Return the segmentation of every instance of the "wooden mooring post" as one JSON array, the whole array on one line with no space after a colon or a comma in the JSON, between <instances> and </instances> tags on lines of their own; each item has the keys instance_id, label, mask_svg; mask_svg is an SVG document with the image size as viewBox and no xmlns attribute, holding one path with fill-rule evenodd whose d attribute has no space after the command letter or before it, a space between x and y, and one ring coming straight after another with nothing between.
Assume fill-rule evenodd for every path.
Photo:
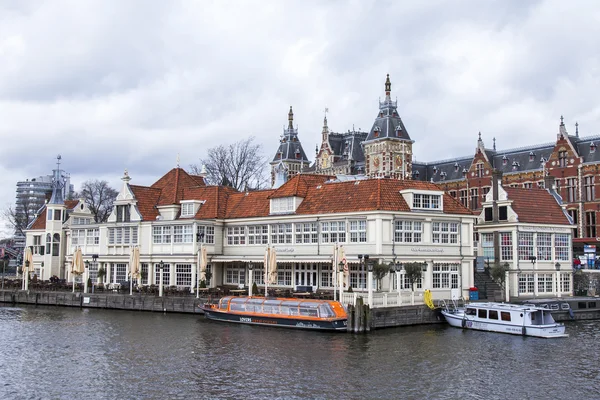
<instances>
[{"instance_id":1,"label":"wooden mooring post","mask_svg":"<svg viewBox=\"0 0 600 400\"><path fill-rule=\"evenodd\" d=\"M371 324L371 311L369 305L365 304L362 297L358 297L356 301L356 305L348 305L348 318L347 331L349 332L358 333L369 332Z\"/></svg>"}]
</instances>

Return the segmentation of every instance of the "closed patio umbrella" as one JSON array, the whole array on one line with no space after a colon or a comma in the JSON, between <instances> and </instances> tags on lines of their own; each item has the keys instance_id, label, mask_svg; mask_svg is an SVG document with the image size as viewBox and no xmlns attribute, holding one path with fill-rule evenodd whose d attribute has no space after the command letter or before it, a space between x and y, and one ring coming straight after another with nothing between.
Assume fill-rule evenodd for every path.
<instances>
[{"instance_id":1,"label":"closed patio umbrella","mask_svg":"<svg viewBox=\"0 0 600 400\"><path fill-rule=\"evenodd\" d=\"M132 295L133 285L133 279L137 279L139 275L140 271L139 265L140 263L140 256L139 247L136 246L131 249L130 262L130 295Z\"/></svg>"},{"instance_id":2,"label":"closed patio umbrella","mask_svg":"<svg viewBox=\"0 0 600 400\"><path fill-rule=\"evenodd\" d=\"M78 247L73 254L72 267L71 272L73 275L73 292L75 292L75 276L83 275L84 271L84 264L83 259L82 252L80 247Z\"/></svg>"},{"instance_id":3,"label":"closed patio umbrella","mask_svg":"<svg viewBox=\"0 0 600 400\"><path fill-rule=\"evenodd\" d=\"M269 283L273 285L277 284L277 267L276 252L275 248L272 248L270 253L269 270L270 268L269 279Z\"/></svg>"},{"instance_id":4,"label":"closed patio umbrella","mask_svg":"<svg viewBox=\"0 0 600 400\"><path fill-rule=\"evenodd\" d=\"M267 247L265 252L264 261L264 275L265 293L265 297L269 296L268 295L269 274L269 269L270 255L271 251L270 247Z\"/></svg>"},{"instance_id":5,"label":"closed patio umbrella","mask_svg":"<svg viewBox=\"0 0 600 400\"><path fill-rule=\"evenodd\" d=\"M29 272L33 271L33 258L31 250L30 246L29 248L28 246L25 250L23 266L22 271L23 269L24 289L24 290L28 290L28 288Z\"/></svg>"}]
</instances>

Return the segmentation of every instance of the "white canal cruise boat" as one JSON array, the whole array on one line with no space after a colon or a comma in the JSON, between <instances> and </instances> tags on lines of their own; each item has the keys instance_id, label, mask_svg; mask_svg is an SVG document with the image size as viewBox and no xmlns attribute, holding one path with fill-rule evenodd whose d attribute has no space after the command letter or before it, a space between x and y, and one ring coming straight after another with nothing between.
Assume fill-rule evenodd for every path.
<instances>
[{"instance_id":1,"label":"white canal cruise boat","mask_svg":"<svg viewBox=\"0 0 600 400\"><path fill-rule=\"evenodd\" d=\"M449 324L454 327L512 334L545 338L566 337L564 325L556 322L548 309L527 305L508 304L504 303L483 302L470 304L463 307L447 308L441 311Z\"/></svg>"}]
</instances>

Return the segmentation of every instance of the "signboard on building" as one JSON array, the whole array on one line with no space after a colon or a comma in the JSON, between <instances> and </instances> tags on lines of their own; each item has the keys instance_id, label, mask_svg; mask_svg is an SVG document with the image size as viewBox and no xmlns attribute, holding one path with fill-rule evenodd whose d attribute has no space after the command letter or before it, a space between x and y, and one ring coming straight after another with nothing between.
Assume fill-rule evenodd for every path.
<instances>
[{"instance_id":1,"label":"signboard on building","mask_svg":"<svg viewBox=\"0 0 600 400\"><path fill-rule=\"evenodd\" d=\"M584 245L584 253L596 253L596 246L594 245Z\"/></svg>"}]
</instances>

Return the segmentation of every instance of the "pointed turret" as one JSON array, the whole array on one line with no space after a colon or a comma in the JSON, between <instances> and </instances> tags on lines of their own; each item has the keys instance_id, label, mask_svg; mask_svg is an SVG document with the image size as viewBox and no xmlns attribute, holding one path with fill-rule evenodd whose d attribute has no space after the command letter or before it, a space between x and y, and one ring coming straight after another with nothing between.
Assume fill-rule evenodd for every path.
<instances>
[{"instance_id":1,"label":"pointed turret","mask_svg":"<svg viewBox=\"0 0 600 400\"><path fill-rule=\"evenodd\" d=\"M409 180L412 175L412 141L397 111L397 101L391 101L391 81L388 73L385 82L385 98L383 102L379 101L379 111L371 130L363 144L365 156L365 170L368 177L390 177Z\"/></svg>"},{"instance_id":2,"label":"pointed turret","mask_svg":"<svg viewBox=\"0 0 600 400\"><path fill-rule=\"evenodd\" d=\"M283 133L280 138L280 144L271 163L271 182L273 186L275 183L276 173L275 169L281 162L289 175L297 174L305 168L309 166L309 161L303 149L298 136L298 129L294 128L293 119L294 116L292 107L291 105L288 114L288 124L287 128L284 128Z\"/></svg>"},{"instance_id":3,"label":"pointed turret","mask_svg":"<svg viewBox=\"0 0 600 400\"><path fill-rule=\"evenodd\" d=\"M564 118L561 114L560 120L559 131L557 136L559 140L562 137L566 138L568 137L568 133L565 126L564 122Z\"/></svg>"},{"instance_id":4,"label":"pointed turret","mask_svg":"<svg viewBox=\"0 0 600 400\"><path fill-rule=\"evenodd\" d=\"M52 184L52 189L53 189L51 198L48 204L64 204L64 200L63 191L64 184L60 168L61 155L57 155L57 168L53 172L54 174Z\"/></svg>"}]
</instances>

